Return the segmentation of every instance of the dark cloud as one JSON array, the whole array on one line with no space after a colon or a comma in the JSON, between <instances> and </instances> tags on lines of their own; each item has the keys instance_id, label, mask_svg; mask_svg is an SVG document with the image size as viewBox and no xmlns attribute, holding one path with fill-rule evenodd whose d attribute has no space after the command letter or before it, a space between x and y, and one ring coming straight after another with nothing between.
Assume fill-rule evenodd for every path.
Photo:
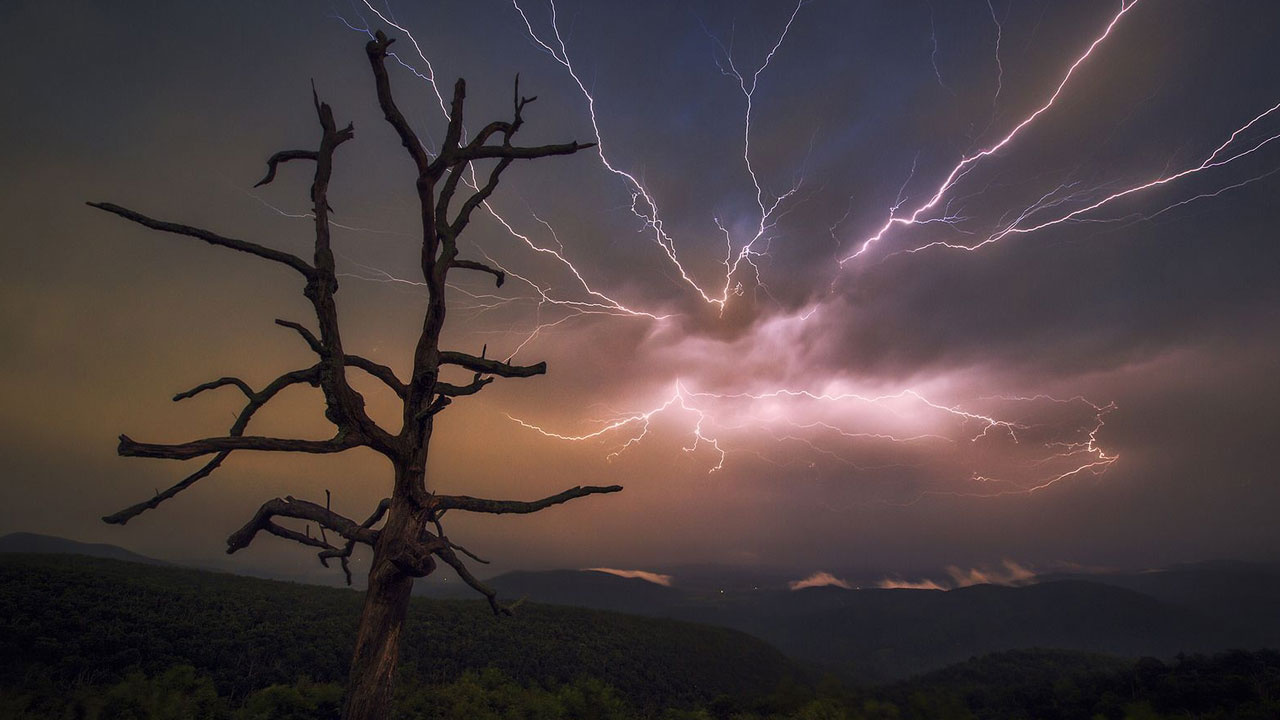
<instances>
[{"instance_id":1,"label":"dark cloud","mask_svg":"<svg viewBox=\"0 0 1280 720\"><path fill-rule=\"evenodd\" d=\"M548 360L552 372L538 381L499 383L445 415L433 451L432 481L447 489L522 496L604 478L626 483L626 494L544 517L462 526L510 565L654 567L670 560L748 562L823 569L981 567L1002 562L1122 564L1275 553L1280 539L1267 519L1280 501L1267 445L1275 433L1280 251L1275 243L1280 147L1114 205L1082 222L1006 239L981 251L903 251L936 240L973 243L1061 184L1079 193L1076 204L1199 162L1241 123L1280 100L1271 36L1280 11L1270 2L1202 2L1137 7L1037 125L957 184L951 209L964 223L894 230L855 263L835 264L878 228L895 202L922 203L959 159L999 137L1036 106L1117 7L1108 1L994 5L1002 21L999 98L993 24L985 3L807 3L759 84L753 103L751 161L767 200L802 181L765 235L769 252L724 310L701 301L632 213L629 186L586 154L513 169L495 202L538 245L562 248L595 289L668 320L588 315L545 329L518 356ZM175 480L178 468L112 456L116 433L175 440L217 430L233 406L215 397L184 407L166 402L172 392L229 372L260 381L306 358L270 320L308 312L291 279L247 259L141 231L83 207L98 199L298 250L308 242L303 210L306 189L292 169L258 195L248 194L270 152L314 141L308 80L357 128L335 171L336 243L346 272L341 297L348 342L403 371L422 303L418 289L383 276L414 276L412 168L373 103L361 34L344 26L377 20L359 4L235 3L134 6L11 4L0 10L0 54L12 109L0 116L5 262L0 268L0 430L0 529L32 529L116 542L177 559L220 562L222 538L267 496L323 492L354 509L381 496L384 468L373 457L237 459L221 475L121 531L95 519ZM775 3L578 3L558 5L563 35L597 106L607 152L653 194L689 275L716 295L723 289L724 227L738 245L757 231L757 197L742 155L744 96L722 69L730 58L750 79L793 8ZM908 401L889 408L703 399L729 462L713 475L714 447L689 447L693 410L658 416L647 440L606 461L627 436L567 445L512 426L506 412L576 435L600 427L594 420L656 407L680 379L688 392L761 393L775 387L887 395L910 387L975 412L1009 412L1038 443L1078 441L1081 409L990 400L990 395L1081 395L1116 405L1099 439L1119 459L1102 477L1089 474L1039 493L981 500L937 495L897 508L923 491L970 490L980 469L1011 471L1039 446L996 437L970 442L980 427ZM592 138L592 125L573 79L529 39L518 13L502 2L391 6L420 41L440 79L466 75L470 118L506 117L513 75L540 100L526 111L527 143ZM514 279L505 290L524 299L492 311L459 294L448 339L462 348L512 352L536 324L564 318ZM487 218L474 223L466 240L562 297L587 297L556 259L528 251ZM395 74L401 105L427 137L443 128L436 97L407 72ZM266 429L320 434L315 398L300 393L264 420ZM843 440L813 422L872 432L940 432L947 440L906 446L871 439ZM268 546L245 560L252 567L293 567L297 554ZM545 5L527 4L536 31L550 31ZM368 388L373 412L393 419L390 400ZM1257 178L1255 182L1142 219L1174 204ZM1257 142L1278 128L1274 117L1242 138Z\"/></svg>"}]
</instances>

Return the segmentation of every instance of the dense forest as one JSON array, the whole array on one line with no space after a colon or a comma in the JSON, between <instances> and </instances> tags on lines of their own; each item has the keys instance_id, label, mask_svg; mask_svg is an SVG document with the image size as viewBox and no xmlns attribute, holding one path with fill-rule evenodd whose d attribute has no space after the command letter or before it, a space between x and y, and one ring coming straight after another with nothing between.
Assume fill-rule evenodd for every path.
<instances>
[{"instance_id":1,"label":"dense forest","mask_svg":"<svg viewBox=\"0 0 1280 720\"><path fill-rule=\"evenodd\" d=\"M762 720L766 718L944 720L1217 718L1243 720L1280 717L1280 652L1262 651L1133 660L1076 652L1032 650L997 653L885 686L856 686L793 663L761 641L731 630L583 609L525 604L514 618L494 619L482 602L418 599L414 601L396 718L452 718ZM0 718L113 720L178 719L338 718L343 677L360 597L354 592L176 568L64 555L0 555Z\"/></svg>"}]
</instances>

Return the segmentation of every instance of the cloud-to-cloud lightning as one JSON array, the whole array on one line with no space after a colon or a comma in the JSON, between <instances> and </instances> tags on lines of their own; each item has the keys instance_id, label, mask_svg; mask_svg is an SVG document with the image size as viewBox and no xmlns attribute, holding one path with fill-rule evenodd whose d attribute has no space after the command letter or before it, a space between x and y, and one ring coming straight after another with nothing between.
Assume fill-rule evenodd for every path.
<instances>
[{"instance_id":1,"label":"cloud-to-cloud lightning","mask_svg":"<svg viewBox=\"0 0 1280 720\"><path fill-rule=\"evenodd\" d=\"M618 414L593 429L576 433L555 431L526 417L511 420L557 441L611 443L610 460L645 441L658 418L668 417L688 429L684 451L704 459L710 473L722 469L733 452L788 466L797 461L785 451L760 450L762 439L776 448L801 447L812 456L808 463L833 462L861 471L877 468L937 466L938 447L947 445L968 459L948 465L949 483L912 487L895 501L913 502L932 495L989 496L1033 493L1083 474L1104 472L1118 457L1103 448L1099 436L1115 404L1097 404L1078 396L1064 401L1042 395L1000 398L1001 410L976 410L992 401L943 402L914 388L871 394L805 390L839 385L839 379L817 374L798 389L787 383L761 388L760 378L741 378L754 391L720 392L700 389L700 365L672 369L682 379L669 382L642 411ZM969 230L975 218L956 208L986 190L961 191L961 185L981 165L1012 151L1079 81L1082 71L1143 0L1122 0L1093 37L1065 65L1039 101L996 139L960 157L923 201L911 201L906 190L917 175L918 153L884 220L874 231L851 243L841 242L838 229L848 225L854 205L829 229L833 239L844 246L837 267L844 268L883 244L895 229L940 227L976 236L972 243L929 239L891 254L941 247L973 251L1003 239L1073 222L1114 222L1097 213L1123 199L1243 160L1280 138L1280 133L1253 135L1280 107L1276 104L1243 124L1198 164L1123 186L1088 190L1079 182L1063 182L1023 208L1010 211L994 230ZM684 288L722 314L748 281L763 289L759 260L777 231L779 216L790 210L802 184L797 180L777 196L769 193L757 167L755 129L761 77L779 60L787 39L804 14L804 1L792 5L754 70L742 70L731 47L703 27L713 42L718 70L735 84L742 100L739 169L750 183L754 204L749 223L728 223L713 217L723 247L722 276L706 283L684 262L654 192L637 172L620 166L613 153L617 138L606 136L601 109L561 30L556 0L547 0L545 19L527 11L527 0L510 0L531 43L565 71L583 99L601 168L620 180L630 197L629 208ZM521 301L536 308L536 325L514 341L513 356L549 330L583 315L639 317L657 322L673 316L626 305L592 283L572 261L554 226L531 211L530 216L554 241L541 245L486 202L491 217L525 248L551 258L572 277L579 299L564 296L533 273L510 269L481 249L486 258L532 293L514 298L467 293L477 313ZM430 86L442 113L448 110L421 42L369 0L363 0L363 8L411 40L416 60L395 59ZM1005 54L1006 20L990 0L984 10L994 28L994 107L1012 93L1005 81L1012 66ZM1127 214L1121 220L1145 219L1268 177L1267 173L1171 202L1155 212ZM914 415L917 427L868 428L888 405ZM901 446L905 462L860 461L868 442ZM1023 418L1043 411L1046 406L1069 407L1080 414L1068 421L1038 422ZM930 63L939 85L955 95L937 67L938 37L930 5ZM993 444L1012 461L992 463L964 449ZM403 282L384 270L366 267L360 276L375 280ZM735 238L728 227L750 227L746 238ZM824 299L797 321L808 322ZM549 307L560 313L549 319L541 315Z\"/></svg>"},{"instance_id":2,"label":"cloud-to-cloud lightning","mask_svg":"<svg viewBox=\"0 0 1280 720\"><path fill-rule=\"evenodd\" d=\"M1122 18L1139 4L1140 0L1125 0L1102 32L1068 68L1047 100L1019 122L998 141L974 153L967 155L953 167L928 201L918 206L908 216L900 217L892 213L876 232L858 242L855 251L843 258L839 263L843 265L863 255L874 245L880 242L890 230L896 226L919 225L930 221L928 215L940 205L959 181L978 163L1002 150L1055 104L1076 72L1111 34Z\"/></svg>"}]
</instances>

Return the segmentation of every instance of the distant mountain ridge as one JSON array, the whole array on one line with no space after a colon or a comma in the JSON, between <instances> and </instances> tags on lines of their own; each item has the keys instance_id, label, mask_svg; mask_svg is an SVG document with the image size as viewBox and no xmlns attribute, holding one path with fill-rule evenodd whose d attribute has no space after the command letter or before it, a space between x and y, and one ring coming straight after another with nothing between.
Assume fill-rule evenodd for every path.
<instances>
[{"instance_id":1,"label":"distant mountain ridge","mask_svg":"<svg viewBox=\"0 0 1280 720\"><path fill-rule=\"evenodd\" d=\"M598 572L567 570L505 573L487 581L504 596L537 602L641 614L733 628L764 639L792 657L840 670L867 682L897 679L992 652L1029 648L1052 648L1126 656L1171 657L1179 653L1280 647L1280 567L1240 563L1207 563L1179 566L1159 572L1053 576L1019 586L977 585L949 590L809 588L794 591L773 589L723 591L662 585Z\"/></svg>"},{"instance_id":2,"label":"distant mountain ridge","mask_svg":"<svg viewBox=\"0 0 1280 720\"><path fill-rule=\"evenodd\" d=\"M1032 648L1049 648L1127 656L1171 657L1178 653L1280 647L1280 565L1220 561L1176 566L1156 572L1045 575L1021 586L977 585L949 590L809 588L794 591L738 584L722 591L705 582L670 586L593 570L516 571L487 580L506 599L677 620L734 629L762 639L792 657L871 682L898 679L992 652ZM110 545L93 545L29 534L0 537L0 549L84 554L113 553L110 557L154 564L158 562ZM438 598L474 598L474 592L458 583L417 583L415 594Z\"/></svg>"},{"instance_id":3,"label":"distant mountain ridge","mask_svg":"<svg viewBox=\"0 0 1280 720\"><path fill-rule=\"evenodd\" d=\"M155 565L170 565L170 563L133 552L115 545L100 543L85 543L60 537L27 532L16 532L0 537L0 553L67 554L82 555Z\"/></svg>"}]
</instances>

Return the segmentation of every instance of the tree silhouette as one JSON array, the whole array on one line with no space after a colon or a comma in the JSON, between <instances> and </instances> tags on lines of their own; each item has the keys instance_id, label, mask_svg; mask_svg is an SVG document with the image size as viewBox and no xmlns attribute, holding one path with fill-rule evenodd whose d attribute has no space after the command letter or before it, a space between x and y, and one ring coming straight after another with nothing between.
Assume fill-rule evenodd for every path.
<instances>
[{"instance_id":1,"label":"tree silhouette","mask_svg":"<svg viewBox=\"0 0 1280 720\"><path fill-rule=\"evenodd\" d=\"M287 497L266 501L250 521L228 538L228 554L243 549L263 531L316 549L324 566L337 559L350 584L349 558L358 543L372 547L373 558L352 661L344 715L349 720L388 717L401 633L414 579L434 572L437 559L452 567L463 581L484 595L496 614L511 612L498 602L494 591L472 575L460 555L484 562L446 536L441 519L449 510L497 514L534 512L587 495L620 491L621 486L575 487L536 501L498 500L432 493L425 480L434 418L456 398L479 392L496 377L521 378L545 373L546 363L522 366L438 347L446 316L446 280L451 269L489 273L501 287L506 273L484 263L458 257L457 238L498 186L501 174L515 161L573 154L594 144L571 143L524 147L510 143L523 124L522 110L536 98L521 97L516 77L513 119L489 123L467 142L462 125L466 83L460 78L454 87L447 133L438 153L431 156L394 102L385 62L392 41L379 31L366 47L381 109L416 167L422 229L420 265L429 298L412 360L412 377L402 381L392 369L345 350L340 333L334 256L331 249L328 192L335 151L355 135L352 124L339 129L330 106L312 94L322 133L317 150L287 150L271 155L262 185L273 181L280 164L304 160L316 164L310 194L315 222L314 259L310 262L291 254L194 227L157 220L111 203L88 204L153 229L190 237L278 263L301 275L316 317L318 333L294 321L275 320L300 335L318 359L315 365L283 374L257 391L238 377L221 377L174 396L176 402L216 388L237 388L247 401L226 435L177 444L142 443L121 434L118 451L121 456L178 459L210 457L200 469L157 495L103 519L119 525L172 497L214 472L233 451L337 453L364 446L388 458L394 469L392 492L362 521L340 516L325 505ZM325 417L337 428L331 439L315 440L256 436L246 432L255 414L286 388L303 384L318 388L324 395ZM364 399L347 381L348 368L361 370L385 384L403 402L402 427L395 434L381 427L366 413ZM460 386L439 380L443 366L461 367L474 373L471 382ZM466 184L466 175L476 161L495 161L484 183ZM280 524L281 519L304 520L320 528L317 535ZM471 192L455 211L452 206L462 182Z\"/></svg>"}]
</instances>

